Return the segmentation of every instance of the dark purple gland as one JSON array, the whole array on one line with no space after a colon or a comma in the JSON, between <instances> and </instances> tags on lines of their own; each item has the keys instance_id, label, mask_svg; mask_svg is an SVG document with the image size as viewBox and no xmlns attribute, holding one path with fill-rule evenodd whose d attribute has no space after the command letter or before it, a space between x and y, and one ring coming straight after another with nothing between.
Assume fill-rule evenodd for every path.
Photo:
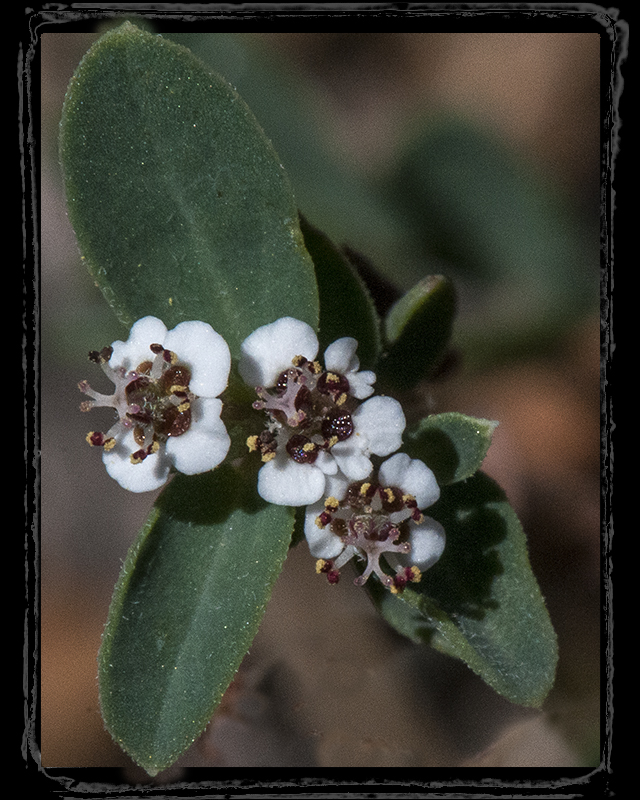
<instances>
[{"instance_id":1,"label":"dark purple gland","mask_svg":"<svg viewBox=\"0 0 640 800\"><path fill-rule=\"evenodd\" d=\"M366 481L350 484L347 490L346 498L344 502L354 509L359 509L370 503L378 488L376 484Z\"/></svg>"},{"instance_id":2,"label":"dark purple gland","mask_svg":"<svg viewBox=\"0 0 640 800\"><path fill-rule=\"evenodd\" d=\"M338 441L343 441L349 438L353 434L354 426L352 418L350 413L346 411L335 411L323 419L321 426L322 435L328 440L336 437Z\"/></svg>"},{"instance_id":3,"label":"dark purple gland","mask_svg":"<svg viewBox=\"0 0 640 800\"><path fill-rule=\"evenodd\" d=\"M347 524L346 520L338 517L332 520L330 528L332 532L338 536L342 537L348 534Z\"/></svg>"},{"instance_id":4,"label":"dark purple gland","mask_svg":"<svg viewBox=\"0 0 640 800\"><path fill-rule=\"evenodd\" d=\"M317 390L323 394L337 396L349 392L349 382L345 377L336 373L324 372L319 378L316 385Z\"/></svg>"},{"instance_id":5,"label":"dark purple gland","mask_svg":"<svg viewBox=\"0 0 640 800\"><path fill-rule=\"evenodd\" d=\"M140 374L149 375L153 365L153 361L147 360L140 363L136 369L136 372Z\"/></svg>"},{"instance_id":6,"label":"dark purple gland","mask_svg":"<svg viewBox=\"0 0 640 800\"><path fill-rule=\"evenodd\" d=\"M158 384L165 394L169 394L172 386L177 386L188 387L191 379L191 372L186 366L180 365L174 365L165 370L159 380Z\"/></svg>"},{"instance_id":7,"label":"dark purple gland","mask_svg":"<svg viewBox=\"0 0 640 800\"><path fill-rule=\"evenodd\" d=\"M174 437L182 435L190 428L191 422L191 410L188 405L186 409L180 410L182 406L169 405L162 413L159 418L154 419L154 431L161 436Z\"/></svg>"},{"instance_id":8,"label":"dark purple gland","mask_svg":"<svg viewBox=\"0 0 640 800\"><path fill-rule=\"evenodd\" d=\"M403 499L403 495L401 491L394 487L386 487L380 489L380 494L382 502L382 507L387 513L391 513L399 511L405 507L405 503Z\"/></svg>"},{"instance_id":9,"label":"dark purple gland","mask_svg":"<svg viewBox=\"0 0 640 800\"><path fill-rule=\"evenodd\" d=\"M317 458L318 454L318 446L307 437L301 434L296 434L289 439L286 445L287 452L296 463L303 464L313 464Z\"/></svg>"}]
</instances>

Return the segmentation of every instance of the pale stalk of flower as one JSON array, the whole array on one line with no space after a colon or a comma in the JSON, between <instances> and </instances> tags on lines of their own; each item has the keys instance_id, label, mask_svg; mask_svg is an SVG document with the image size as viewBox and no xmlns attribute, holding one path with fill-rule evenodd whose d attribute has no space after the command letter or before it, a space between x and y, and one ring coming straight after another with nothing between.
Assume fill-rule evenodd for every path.
<instances>
[{"instance_id":1,"label":"pale stalk of flower","mask_svg":"<svg viewBox=\"0 0 640 800\"><path fill-rule=\"evenodd\" d=\"M110 396L92 389L86 381L79 382L79 389L91 398L80 406L84 412L96 407L109 407L116 411L118 418L107 434L94 430L86 437L89 444L102 447L104 463L108 473L124 488L134 492L150 491L163 486L172 470L192 475L213 469L221 463L229 450L230 440L221 418L222 402L218 397L226 387L230 369L230 351L224 339L206 322L184 321L170 331L157 317L148 316L137 321L132 327L127 341L117 341L102 350L90 353L90 360L99 365L116 387Z\"/></svg>"}]
</instances>

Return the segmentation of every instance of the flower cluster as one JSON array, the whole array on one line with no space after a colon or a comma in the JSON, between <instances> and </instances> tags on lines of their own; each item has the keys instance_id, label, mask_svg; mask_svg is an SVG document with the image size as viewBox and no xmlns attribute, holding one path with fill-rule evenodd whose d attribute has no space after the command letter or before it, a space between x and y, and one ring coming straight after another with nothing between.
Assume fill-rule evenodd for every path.
<instances>
[{"instance_id":1,"label":"flower cluster","mask_svg":"<svg viewBox=\"0 0 640 800\"><path fill-rule=\"evenodd\" d=\"M398 400L374 394L375 373L360 369L356 340L346 336L328 346L318 361L319 342L312 327L288 316L255 330L242 343L238 371L245 383L255 391L253 410L262 414L262 423L247 440L248 450L262 459L257 488L262 499L278 505L306 506L304 530L311 553L317 560L317 571L326 575L329 583L337 583L343 566L352 559L367 562L354 583L362 586L373 573L392 592L401 591L407 583L419 581L422 572L437 562L446 544L442 525L421 512L437 501L440 491L432 471L423 463L400 452L406 420ZM230 351L224 339L205 322L184 321L170 331L156 317L146 317L135 323L126 342L118 341L89 355L115 385L113 395L100 394L82 380L78 388L91 398L81 404L82 411L101 406L114 409L118 419L107 432L91 431L86 438L90 445L100 447L107 472L124 488L137 493L160 488L174 470L191 475L214 469L226 458L231 442L221 415L224 406L220 397L227 386L231 364Z\"/></svg>"},{"instance_id":2,"label":"flower cluster","mask_svg":"<svg viewBox=\"0 0 640 800\"><path fill-rule=\"evenodd\" d=\"M332 480L331 495L321 502L308 507L305 516L305 533L311 554L318 558L317 571L326 574L329 583L338 583L341 568L354 557L366 561L365 570L355 580L356 585L363 585L373 572L392 592L402 591L407 582L419 582L422 572L434 564L441 556L445 543L445 531L439 523L423 515L421 510L435 503L441 493L432 472L423 462L398 452L387 460L365 480L349 483L345 478ZM392 576L385 572L379 560L382 555L395 572Z\"/></svg>"},{"instance_id":3,"label":"flower cluster","mask_svg":"<svg viewBox=\"0 0 640 800\"><path fill-rule=\"evenodd\" d=\"M439 499L439 487L431 470L425 464L398 451L406 423L401 404L389 397L374 395L375 373L360 370L355 338L338 339L325 350L322 363L315 360L320 346L312 328L302 321L286 317L256 330L243 342L239 371L245 382L256 389L257 398L252 407L265 413L265 428L247 439L249 450L259 452L264 463L258 474L258 491L265 500L279 505L306 506L305 533L311 554L318 559L317 570L326 575L330 583L338 582L341 568L352 559L366 560L365 569L355 582L362 586L373 572L391 591L401 591L408 581L418 582L422 573L439 559L445 544L445 531L435 520L422 516L422 511ZM370 457L392 455L376 469ZM395 574L388 575L379 562L382 555Z\"/></svg>"},{"instance_id":4,"label":"flower cluster","mask_svg":"<svg viewBox=\"0 0 640 800\"><path fill-rule=\"evenodd\" d=\"M186 474L195 474L215 468L225 459L230 446L230 440L221 418L222 402L218 397L226 387L231 364L229 349L224 339L205 322L185 321L169 332L159 319L149 316L134 323L127 342L117 341L107 347L89 354L90 360L100 365L115 387L113 394L107 395L94 391L86 381L81 381L78 388L92 399L80 405L83 412L101 406L114 409L119 419L107 432L92 431L86 437L90 445L101 447L106 471L124 488L134 492L150 491L161 487L166 481L172 468Z\"/></svg>"},{"instance_id":5,"label":"flower cluster","mask_svg":"<svg viewBox=\"0 0 640 800\"><path fill-rule=\"evenodd\" d=\"M315 503L325 494L327 477L340 473L352 480L365 479L372 470L371 455L386 456L399 448L405 426L405 418L400 404L390 397L372 397L375 374L359 370L359 362L355 354L357 343L355 339L343 338L330 345L324 353L324 366L315 360L319 347L317 338L312 328L304 322L287 317L257 329L243 342L239 370L244 381L255 388L258 399L253 403L254 409L266 411L266 426L261 432L250 437L247 443L251 451L259 451L264 464L259 473L258 491L265 500L275 504L299 506Z\"/></svg>"}]
</instances>

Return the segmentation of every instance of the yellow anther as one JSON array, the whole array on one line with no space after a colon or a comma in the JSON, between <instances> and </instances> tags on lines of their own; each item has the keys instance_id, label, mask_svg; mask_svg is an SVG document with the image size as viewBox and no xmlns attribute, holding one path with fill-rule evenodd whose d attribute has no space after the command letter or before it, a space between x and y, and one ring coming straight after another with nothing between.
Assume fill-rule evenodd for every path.
<instances>
[{"instance_id":1,"label":"yellow anther","mask_svg":"<svg viewBox=\"0 0 640 800\"><path fill-rule=\"evenodd\" d=\"M178 406L177 409L179 413L183 413L190 409L190 403L189 401L185 401Z\"/></svg>"},{"instance_id":2,"label":"yellow anther","mask_svg":"<svg viewBox=\"0 0 640 800\"><path fill-rule=\"evenodd\" d=\"M327 382L336 383L340 382L340 376L336 374L331 372L327 372L325 376Z\"/></svg>"},{"instance_id":3,"label":"yellow anther","mask_svg":"<svg viewBox=\"0 0 640 800\"><path fill-rule=\"evenodd\" d=\"M92 440L92 438L95 434L95 431L91 431L87 434L86 438L86 442L91 446L96 446Z\"/></svg>"},{"instance_id":4,"label":"yellow anther","mask_svg":"<svg viewBox=\"0 0 640 800\"><path fill-rule=\"evenodd\" d=\"M384 491L386 498L389 503L393 503L396 499L394 494L391 488L385 488Z\"/></svg>"},{"instance_id":5,"label":"yellow anther","mask_svg":"<svg viewBox=\"0 0 640 800\"><path fill-rule=\"evenodd\" d=\"M315 450L317 446L312 442L308 442L303 445L302 450L305 452L311 452Z\"/></svg>"},{"instance_id":6,"label":"yellow anther","mask_svg":"<svg viewBox=\"0 0 640 800\"><path fill-rule=\"evenodd\" d=\"M250 452L255 452L258 448L258 435L251 435L246 439L246 444Z\"/></svg>"},{"instance_id":7,"label":"yellow anther","mask_svg":"<svg viewBox=\"0 0 640 800\"><path fill-rule=\"evenodd\" d=\"M114 448L116 444L116 439L112 437L111 437L107 439L106 439L103 446L104 451L108 452Z\"/></svg>"},{"instance_id":8,"label":"yellow anther","mask_svg":"<svg viewBox=\"0 0 640 800\"><path fill-rule=\"evenodd\" d=\"M137 464L141 463L144 459L136 454L136 453L130 455L130 460L132 464Z\"/></svg>"},{"instance_id":9,"label":"yellow anther","mask_svg":"<svg viewBox=\"0 0 640 800\"><path fill-rule=\"evenodd\" d=\"M422 575L421 570L415 565L410 568L411 575L410 580L415 583L420 582Z\"/></svg>"},{"instance_id":10,"label":"yellow anther","mask_svg":"<svg viewBox=\"0 0 640 800\"><path fill-rule=\"evenodd\" d=\"M409 502L413 502L415 501L415 497L413 495L409 494L403 494L402 497L402 501L405 503Z\"/></svg>"},{"instance_id":11,"label":"yellow anther","mask_svg":"<svg viewBox=\"0 0 640 800\"><path fill-rule=\"evenodd\" d=\"M315 522L316 526L322 529L326 526L325 525L322 521L321 518L321 516L318 516L315 518Z\"/></svg>"},{"instance_id":12,"label":"yellow anther","mask_svg":"<svg viewBox=\"0 0 640 800\"><path fill-rule=\"evenodd\" d=\"M292 364L296 367L300 366L306 362L306 358L304 356L300 355L296 355L292 360Z\"/></svg>"},{"instance_id":13,"label":"yellow anther","mask_svg":"<svg viewBox=\"0 0 640 800\"><path fill-rule=\"evenodd\" d=\"M367 494L371 487L371 483L367 482L366 482L361 485L360 490L360 494L364 496L365 495Z\"/></svg>"},{"instance_id":14,"label":"yellow anther","mask_svg":"<svg viewBox=\"0 0 640 800\"><path fill-rule=\"evenodd\" d=\"M322 372L322 368L321 364L317 361L313 361L310 365L310 368L313 373L317 375L321 373Z\"/></svg>"},{"instance_id":15,"label":"yellow anther","mask_svg":"<svg viewBox=\"0 0 640 800\"><path fill-rule=\"evenodd\" d=\"M347 398L347 393L342 393L336 400L335 402L337 406L341 406L342 405L346 402Z\"/></svg>"},{"instance_id":16,"label":"yellow anther","mask_svg":"<svg viewBox=\"0 0 640 800\"><path fill-rule=\"evenodd\" d=\"M186 393L188 390L188 386L178 385L180 384L175 384L170 387L170 392L171 394L182 393Z\"/></svg>"},{"instance_id":17,"label":"yellow anther","mask_svg":"<svg viewBox=\"0 0 640 800\"><path fill-rule=\"evenodd\" d=\"M339 505L339 501L335 497L331 496L325 499L324 505L327 510L332 510L334 511L338 509Z\"/></svg>"},{"instance_id":18,"label":"yellow anther","mask_svg":"<svg viewBox=\"0 0 640 800\"><path fill-rule=\"evenodd\" d=\"M339 440L337 435L333 435L335 436L331 436L328 442L328 447L330 448L337 444Z\"/></svg>"},{"instance_id":19,"label":"yellow anther","mask_svg":"<svg viewBox=\"0 0 640 800\"><path fill-rule=\"evenodd\" d=\"M156 440L154 440L151 445L149 450L149 454L154 454L158 452L160 448L160 443Z\"/></svg>"},{"instance_id":20,"label":"yellow anther","mask_svg":"<svg viewBox=\"0 0 640 800\"><path fill-rule=\"evenodd\" d=\"M267 452L262 454L261 460L266 463L274 459L276 454L272 451L273 452Z\"/></svg>"},{"instance_id":21,"label":"yellow anther","mask_svg":"<svg viewBox=\"0 0 640 800\"><path fill-rule=\"evenodd\" d=\"M316 562L315 568L316 570L316 574L320 574L323 571L327 564L326 560L322 559L318 559Z\"/></svg>"}]
</instances>

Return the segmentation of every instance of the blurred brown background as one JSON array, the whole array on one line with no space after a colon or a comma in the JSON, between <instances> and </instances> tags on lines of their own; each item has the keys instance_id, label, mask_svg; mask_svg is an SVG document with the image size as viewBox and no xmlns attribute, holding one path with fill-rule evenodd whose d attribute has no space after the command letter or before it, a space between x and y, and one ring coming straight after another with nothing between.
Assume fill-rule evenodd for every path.
<instances>
[{"instance_id":1,"label":"blurred brown background","mask_svg":"<svg viewBox=\"0 0 640 800\"><path fill-rule=\"evenodd\" d=\"M452 410L500 421L484 469L504 487L527 532L532 563L559 637L560 659L556 685L541 712L518 708L497 695L461 663L401 640L378 619L365 596L346 580L334 588L316 576L305 543L291 552L253 647L213 724L169 775L178 778L184 766L455 767L469 765L535 767L593 766L599 763L601 649L600 644L600 321L597 311L571 326L550 352L452 377L431 387L426 402L432 411ZM150 507L153 496L128 494L107 477L97 454L84 443L89 420L79 412L79 379L97 380L85 354L127 334L111 316L82 265L67 218L55 143L66 86L80 59L99 33L65 33L63 28L42 37L42 373L41 753L43 767L124 767L127 781L145 778L104 732L98 705L96 656L111 594L122 561ZM593 33L300 33L262 33L260 46L272 49L321 97L328 147L355 169L372 174L383 167L416 112L426 107L452 108L497 127L515 148L553 178L586 214L599 214L599 40Z\"/></svg>"}]
</instances>

